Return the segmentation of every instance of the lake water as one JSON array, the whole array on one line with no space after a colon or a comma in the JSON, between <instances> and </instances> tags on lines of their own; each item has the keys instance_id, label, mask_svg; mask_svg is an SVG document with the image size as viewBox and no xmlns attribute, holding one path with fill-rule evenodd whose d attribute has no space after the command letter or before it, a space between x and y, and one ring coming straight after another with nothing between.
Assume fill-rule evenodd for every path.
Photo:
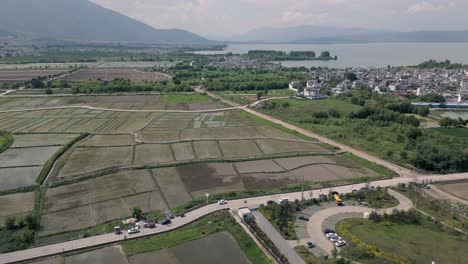
<instances>
[{"instance_id":1,"label":"lake water","mask_svg":"<svg viewBox=\"0 0 468 264\"><path fill-rule=\"evenodd\" d=\"M337 44L323 45L301 44L238 44L230 45L223 51L201 51L196 53L201 54L224 54L230 52L237 54L244 54L251 50L279 50L288 52L291 51L314 51L318 54L323 51L330 51L332 56L338 56L338 61L292 61L282 62L282 65L287 67L300 66L310 67L317 66L335 68L358 67L385 67L389 65L394 66L400 66L415 65L430 59L443 60L449 59L453 62L468 64L468 43L371 43L369 44Z\"/></svg>"}]
</instances>

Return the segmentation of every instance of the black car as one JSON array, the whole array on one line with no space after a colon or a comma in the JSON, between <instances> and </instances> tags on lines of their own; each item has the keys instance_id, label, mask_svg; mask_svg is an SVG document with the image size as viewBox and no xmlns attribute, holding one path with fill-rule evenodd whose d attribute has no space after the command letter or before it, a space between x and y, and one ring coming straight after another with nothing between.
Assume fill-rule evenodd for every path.
<instances>
[{"instance_id":1,"label":"black car","mask_svg":"<svg viewBox=\"0 0 468 264\"><path fill-rule=\"evenodd\" d=\"M165 220L161 222L161 225L167 225L173 222L169 219L165 219Z\"/></svg>"},{"instance_id":2,"label":"black car","mask_svg":"<svg viewBox=\"0 0 468 264\"><path fill-rule=\"evenodd\" d=\"M301 215L297 218L304 221L309 221L309 218L306 216Z\"/></svg>"},{"instance_id":3,"label":"black car","mask_svg":"<svg viewBox=\"0 0 468 264\"><path fill-rule=\"evenodd\" d=\"M335 231L331 229L325 229L324 232L326 234L331 233L335 233Z\"/></svg>"}]
</instances>

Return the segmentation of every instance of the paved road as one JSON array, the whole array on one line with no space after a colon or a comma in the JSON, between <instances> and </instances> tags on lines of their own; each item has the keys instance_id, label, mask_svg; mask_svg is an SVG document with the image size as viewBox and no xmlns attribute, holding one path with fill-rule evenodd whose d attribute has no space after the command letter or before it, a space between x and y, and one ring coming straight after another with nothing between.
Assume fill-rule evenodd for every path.
<instances>
[{"instance_id":1,"label":"paved road","mask_svg":"<svg viewBox=\"0 0 468 264\"><path fill-rule=\"evenodd\" d=\"M200 218L218 210L225 209L237 210L238 208L248 206L254 208L265 203L269 200L278 200L281 198L286 197L292 200L301 199L301 192L293 192L293 193L270 195L230 201L227 205L220 206L216 204L211 204L187 213L184 218L176 218L170 226L159 226L155 229L143 229L141 233L133 235L128 236L134 238L157 234L170 231L179 228ZM103 235L80 239L51 245L14 252L0 255L0 263L12 263L54 255L72 251L121 241L125 240L123 235L119 236L112 234ZM327 188L305 192L303 196L307 199L315 197L317 199L320 193L328 194L330 190L336 191L342 193L348 193L355 189L363 188L366 184L362 183L331 188ZM416 180L421 181L444 181L468 179L468 173L461 173L463 174L421 176ZM393 179L371 182L370 185L385 187L397 185L399 183L408 183L412 181L412 178L396 178Z\"/></svg>"},{"instance_id":2,"label":"paved road","mask_svg":"<svg viewBox=\"0 0 468 264\"><path fill-rule=\"evenodd\" d=\"M268 237L275 245L282 254L288 259L290 263L299 264L306 264L303 260L291 246L281 235L271 223L258 211L254 211L253 214L257 223L259 227Z\"/></svg>"},{"instance_id":3,"label":"paved road","mask_svg":"<svg viewBox=\"0 0 468 264\"><path fill-rule=\"evenodd\" d=\"M333 207L321 210L312 215L308 223L307 228L310 237L316 244L319 248L323 250L329 255L333 249L333 245L325 236L322 229L323 224L325 220L333 216L338 214L355 213L363 213L367 212L369 213L373 211L373 209L365 207L353 206L344 206L340 207ZM407 210L413 207L412 202L407 198L399 193L392 190L388 190L389 194L390 194L399 200L399 205L395 207L385 209L378 212L383 213L385 212L389 214L395 209L402 210Z\"/></svg>"}]
</instances>

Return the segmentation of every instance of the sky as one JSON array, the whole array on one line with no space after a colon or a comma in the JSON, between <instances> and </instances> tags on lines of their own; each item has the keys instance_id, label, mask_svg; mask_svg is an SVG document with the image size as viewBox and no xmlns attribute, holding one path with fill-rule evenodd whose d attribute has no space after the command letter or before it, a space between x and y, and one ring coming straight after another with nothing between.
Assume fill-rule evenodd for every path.
<instances>
[{"instance_id":1,"label":"sky","mask_svg":"<svg viewBox=\"0 0 468 264\"><path fill-rule=\"evenodd\" d=\"M185 29L204 36L233 36L260 27L283 27L303 25L312 25L342 27L351 27L398 30L402 31L425 30L468 30L468 0L89 0L95 3L105 7L119 12L159 29L164 28L174 28Z\"/></svg>"}]
</instances>

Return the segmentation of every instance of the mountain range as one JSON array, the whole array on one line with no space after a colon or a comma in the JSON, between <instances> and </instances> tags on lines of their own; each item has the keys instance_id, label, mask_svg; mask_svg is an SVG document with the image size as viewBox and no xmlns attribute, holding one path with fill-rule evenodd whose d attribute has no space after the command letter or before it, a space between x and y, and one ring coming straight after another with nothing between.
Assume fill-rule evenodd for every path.
<instances>
[{"instance_id":1,"label":"mountain range","mask_svg":"<svg viewBox=\"0 0 468 264\"><path fill-rule=\"evenodd\" d=\"M391 42L468 42L468 31L422 31L404 32L382 29L348 28L329 27L308 25L278 28L270 27L264 27L252 30L242 34L226 37L213 37L211 38L234 43L238 42L243 43L281 43L304 44L337 44L360 43Z\"/></svg>"},{"instance_id":2,"label":"mountain range","mask_svg":"<svg viewBox=\"0 0 468 264\"><path fill-rule=\"evenodd\" d=\"M0 36L13 35L31 39L43 39L98 43L103 42L141 43L190 45L199 44L212 44L213 42L186 30L174 29L157 29L119 13L102 7L87 0L1 0L0 7Z\"/></svg>"}]
</instances>

